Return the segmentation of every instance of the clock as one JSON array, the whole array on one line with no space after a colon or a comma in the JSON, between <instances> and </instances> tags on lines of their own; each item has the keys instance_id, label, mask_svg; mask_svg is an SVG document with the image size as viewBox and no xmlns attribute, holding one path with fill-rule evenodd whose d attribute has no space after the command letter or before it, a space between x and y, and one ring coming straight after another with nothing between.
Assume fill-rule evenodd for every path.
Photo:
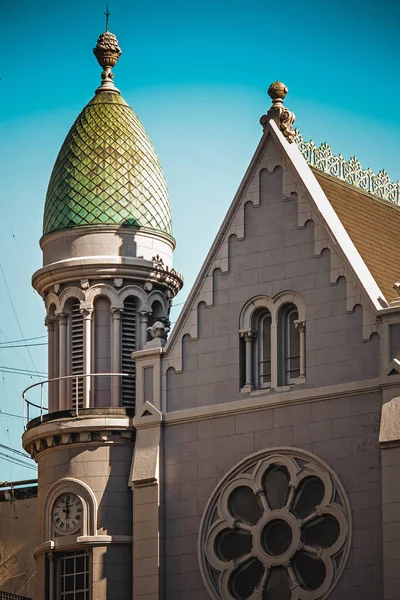
<instances>
[{"instance_id":1,"label":"clock","mask_svg":"<svg viewBox=\"0 0 400 600\"><path fill-rule=\"evenodd\" d=\"M51 516L54 529L60 535L70 535L75 533L81 528L83 517L83 507L81 499L75 493L62 493L55 501L52 508L52 512Z\"/></svg>"}]
</instances>

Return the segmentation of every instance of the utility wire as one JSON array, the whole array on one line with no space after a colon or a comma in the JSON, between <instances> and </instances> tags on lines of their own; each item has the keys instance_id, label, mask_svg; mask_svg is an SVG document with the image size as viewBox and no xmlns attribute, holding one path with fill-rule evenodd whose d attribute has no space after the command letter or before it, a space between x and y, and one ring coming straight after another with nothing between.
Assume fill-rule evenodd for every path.
<instances>
[{"instance_id":1,"label":"utility wire","mask_svg":"<svg viewBox=\"0 0 400 600\"><path fill-rule=\"evenodd\" d=\"M20 455L24 458L28 460L30 460L30 457L26 453L19 450L15 449L11 447L0 443L0 447L7 450L14 452L16 454Z\"/></svg>"},{"instance_id":2,"label":"utility wire","mask_svg":"<svg viewBox=\"0 0 400 600\"><path fill-rule=\"evenodd\" d=\"M0 342L0 347L1 347L6 344L11 344L29 341L36 340L40 339L47 338L47 335L41 335L43 336L39 336L21 339L13 340L11 340Z\"/></svg>"},{"instance_id":3,"label":"utility wire","mask_svg":"<svg viewBox=\"0 0 400 600\"><path fill-rule=\"evenodd\" d=\"M8 370L21 372L28 373L37 373L41 375L46 375L46 373L37 371L33 371L32 369L25 369L7 366L5 365L0 365L1 370L2 369L6 369Z\"/></svg>"},{"instance_id":4,"label":"utility wire","mask_svg":"<svg viewBox=\"0 0 400 600\"><path fill-rule=\"evenodd\" d=\"M25 365L29 366L27 363L25 355L20 353L18 349L14 349L14 351L19 361L24 363ZM10 343L7 338L7 337L1 329L0 328L0 333L3 337L4 340L7 340L7 342L3 342L6 343ZM0 348L0 352L2 348L2 346L1 345ZM0 362L2 362L2 358L1 360Z\"/></svg>"},{"instance_id":5,"label":"utility wire","mask_svg":"<svg viewBox=\"0 0 400 600\"><path fill-rule=\"evenodd\" d=\"M30 377L47 378L47 374L46 373L29 370L21 369L5 366L0 365L0 372L12 374L15 374L26 375Z\"/></svg>"},{"instance_id":6,"label":"utility wire","mask_svg":"<svg viewBox=\"0 0 400 600\"><path fill-rule=\"evenodd\" d=\"M15 244L20 257L21 262L28 274L29 271L19 243L11 225L11 220L6 209L6 207L0 197L0 205L4 213L6 222L7 222L10 232ZM40 303L42 305L39 295L34 292L36 291L32 289L33 293Z\"/></svg>"},{"instance_id":7,"label":"utility wire","mask_svg":"<svg viewBox=\"0 0 400 600\"><path fill-rule=\"evenodd\" d=\"M43 343L24 344L14 345L7 345L1 346L0 344L0 349L3 350L3 349L16 348L26 348L40 346L46 346L48 345L47 342L43 342Z\"/></svg>"},{"instance_id":8,"label":"utility wire","mask_svg":"<svg viewBox=\"0 0 400 600\"><path fill-rule=\"evenodd\" d=\"M37 467L34 466L23 461L6 454L0 452L0 456L8 462L31 469L35 471L37 471Z\"/></svg>"},{"instance_id":9,"label":"utility wire","mask_svg":"<svg viewBox=\"0 0 400 600\"><path fill-rule=\"evenodd\" d=\"M0 268L5 285L6 289L10 302L13 312L19 328L21 336L23 339L26 344L26 341L24 335L18 316L17 312L14 305L10 291L4 271L1 264L0 263ZM27 351L28 353L35 370L38 372L38 370L28 347L27 346Z\"/></svg>"},{"instance_id":10,"label":"utility wire","mask_svg":"<svg viewBox=\"0 0 400 600\"><path fill-rule=\"evenodd\" d=\"M1 416L2 415L21 419L25 419L24 418L23 416L10 413L0 410L0 418Z\"/></svg>"}]
</instances>

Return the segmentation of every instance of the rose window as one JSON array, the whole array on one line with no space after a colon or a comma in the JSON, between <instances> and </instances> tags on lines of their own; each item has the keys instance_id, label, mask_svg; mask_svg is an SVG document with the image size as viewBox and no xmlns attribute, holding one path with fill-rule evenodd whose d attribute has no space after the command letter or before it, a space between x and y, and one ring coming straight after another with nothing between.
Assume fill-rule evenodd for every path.
<instances>
[{"instance_id":1,"label":"rose window","mask_svg":"<svg viewBox=\"0 0 400 600\"><path fill-rule=\"evenodd\" d=\"M346 561L350 543L350 509L342 486L330 468L313 455L297 449L276 449L258 453L241 462L225 476L213 493L206 508L199 535L201 571L208 591L215 600L321 600L327 597L337 583Z\"/></svg>"}]
</instances>

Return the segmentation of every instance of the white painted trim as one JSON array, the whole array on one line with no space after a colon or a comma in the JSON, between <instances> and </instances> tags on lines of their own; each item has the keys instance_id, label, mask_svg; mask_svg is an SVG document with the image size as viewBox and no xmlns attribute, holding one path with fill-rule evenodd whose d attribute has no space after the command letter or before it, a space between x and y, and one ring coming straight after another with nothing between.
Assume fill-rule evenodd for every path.
<instances>
[{"instance_id":1,"label":"white painted trim","mask_svg":"<svg viewBox=\"0 0 400 600\"><path fill-rule=\"evenodd\" d=\"M388 306L383 294L344 227L296 144L289 144L278 128L274 120L270 119L268 127L274 139L281 149L288 162L296 171L307 191L311 202L335 242L340 246L345 258L350 265L353 276L361 285L376 310L385 308L379 298Z\"/></svg>"}]
</instances>

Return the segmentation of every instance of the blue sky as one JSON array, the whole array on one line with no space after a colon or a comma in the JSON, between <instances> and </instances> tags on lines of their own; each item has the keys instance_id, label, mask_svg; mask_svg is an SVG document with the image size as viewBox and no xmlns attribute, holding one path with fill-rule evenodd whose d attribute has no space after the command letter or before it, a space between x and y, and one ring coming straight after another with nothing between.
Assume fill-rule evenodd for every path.
<instances>
[{"instance_id":1,"label":"blue sky","mask_svg":"<svg viewBox=\"0 0 400 600\"><path fill-rule=\"evenodd\" d=\"M115 0L110 3L110 28L117 36L124 52L115 71L115 82L150 134L164 169L172 203L176 241L175 267L185 275L185 284L172 315L175 320L251 158L261 134L259 118L271 105L265 89L278 78L289 86L286 105L297 114L296 125L307 139L329 142L335 154L358 157L365 168L369 166L375 171L385 167L392 179L400 179L398 154L400 115L397 105L400 93L398 28L400 8L394 1L310 1L277 3L270 0L204 0L199 4L178 0L143 3ZM41 264L41 253L38 245L46 188L58 150L74 119L92 96L100 80L100 70L91 51L104 27L104 4L98 0L58 2L43 0L2 2L2 59L0 70L0 163L1 167L0 214L0 366L46 371L46 347L14 348L4 348L6 341L45 335L43 301L31 290L30 276ZM19 449L22 426L21 390L37 379L0 372L0 443ZM0 447L0 481L26 478L36 475L30 469L10 463L2 454L13 455ZM44 337L30 343L45 343Z\"/></svg>"}]
</instances>

